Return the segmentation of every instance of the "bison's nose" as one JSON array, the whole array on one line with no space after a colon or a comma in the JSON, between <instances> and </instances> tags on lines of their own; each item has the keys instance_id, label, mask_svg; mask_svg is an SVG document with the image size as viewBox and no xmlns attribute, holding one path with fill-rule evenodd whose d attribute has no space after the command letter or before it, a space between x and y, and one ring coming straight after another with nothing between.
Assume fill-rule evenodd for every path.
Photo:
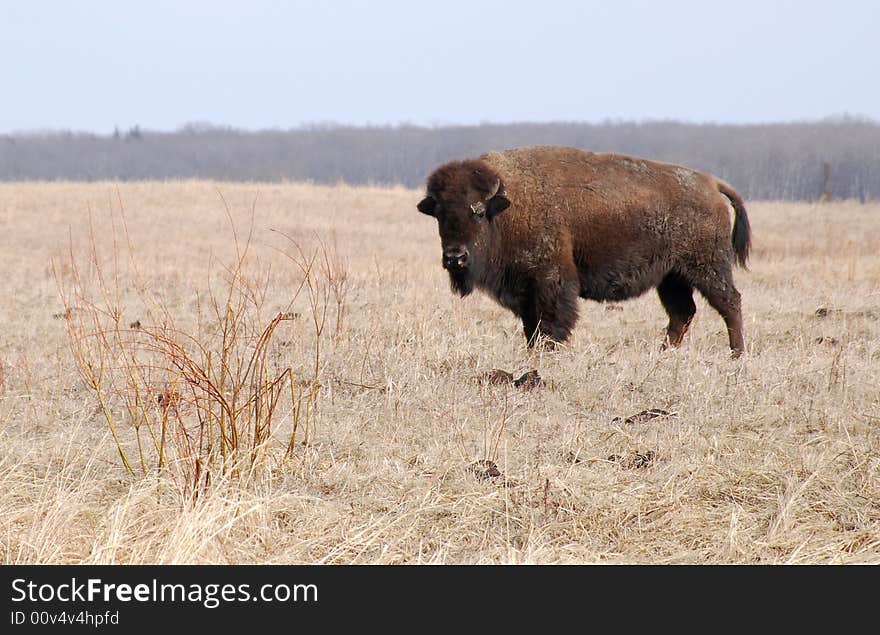
<instances>
[{"instance_id":1,"label":"bison's nose","mask_svg":"<svg viewBox=\"0 0 880 635\"><path fill-rule=\"evenodd\" d=\"M468 268L468 251L464 248L450 248L443 251L443 265L445 269L452 271L462 271Z\"/></svg>"}]
</instances>

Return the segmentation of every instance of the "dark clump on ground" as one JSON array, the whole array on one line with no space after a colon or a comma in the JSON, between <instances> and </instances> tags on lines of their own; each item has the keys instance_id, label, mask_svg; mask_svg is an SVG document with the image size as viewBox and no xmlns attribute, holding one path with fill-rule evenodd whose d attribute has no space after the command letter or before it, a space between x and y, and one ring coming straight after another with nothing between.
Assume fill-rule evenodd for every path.
<instances>
[{"instance_id":1,"label":"dark clump on ground","mask_svg":"<svg viewBox=\"0 0 880 635\"><path fill-rule=\"evenodd\" d=\"M515 382L512 374L506 371L498 369L493 369L485 373L478 377L478 381L483 381L491 385L502 385Z\"/></svg>"},{"instance_id":2,"label":"dark clump on ground","mask_svg":"<svg viewBox=\"0 0 880 635\"><path fill-rule=\"evenodd\" d=\"M478 381L484 382L491 385L502 385L511 384L524 390L530 390L544 385L544 382L536 369L527 372L518 378L514 378L514 375L506 371L499 369L493 369L477 377Z\"/></svg>"},{"instance_id":3,"label":"dark clump on ground","mask_svg":"<svg viewBox=\"0 0 880 635\"><path fill-rule=\"evenodd\" d=\"M567 463L575 465L584 461L580 454L573 451L567 451L563 456L563 460Z\"/></svg>"},{"instance_id":4,"label":"dark clump on ground","mask_svg":"<svg viewBox=\"0 0 880 635\"><path fill-rule=\"evenodd\" d=\"M644 423L658 417L673 417L677 415L677 413L657 408L649 408L642 411L625 419L621 419L621 417L616 417L612 419L612 423L617 424L622 422L624 424L633 424Z\"/></svg>"},{"instance_id":5,"label":"dark clump on ground","mask_svg":"<svg viewBox=\"0 0 880 635\"><path fill-rule=\"evenodd\" d=\"M629 469L633 469L646 468L653 464L656 458L656 453L651 450L643 452L633 452L625 456L615 454L608 456L608 461L617 463L623 467Z\"/></svg>"},{"instance_id":6,"label":"dark clump on ground","mask_svg":"<svg viewBox=\"0 0 880 635\"><path fill-rule=\"evenodd\" d=\"M820 344L826 344L832 346L836 346L839 342L837 338L833 337L820 336L815 339L813 343Z\"/></svg>"},{"instance_id":7,"label":"dark clump on ground","mask_svg":"<svg viewBox=\"0 0 880 635\"><path fill-rule=\"evenodd\" d=\"M544 383L537 370L533 370L523 374L519 379L514 380L514 385L525 390L530 390L542 386Z\"/></svg>"},{"instance_id":8,"label":"dark clump on ground","mask_svg":"<svg viewBox=\"0 0 880 635\"><path fill-rule=\"evenodd\" d=\"M503 477L495 462L487 459L482 459L468 466L468 471L472 473L478 480L488 480Z\"/></svg>"},{"instance_id":9,"label":"dark clump on ground","mask_svg":"<svg viewBox=\"0 0 880 635\"><path fill-rule=\"evenodd\" d=\"M499 484L505 487L513 487L517 482L507 478L499 469L497 465L494 461L487 459L481 459L471 464L467 467L467 471L473 475L477 480Z\"/></svg>"}]
</instances>

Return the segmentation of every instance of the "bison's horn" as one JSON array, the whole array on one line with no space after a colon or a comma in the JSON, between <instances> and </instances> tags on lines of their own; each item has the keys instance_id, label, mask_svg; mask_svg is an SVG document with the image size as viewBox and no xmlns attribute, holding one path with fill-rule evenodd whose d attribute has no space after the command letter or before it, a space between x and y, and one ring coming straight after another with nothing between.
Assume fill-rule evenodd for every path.
<instances>
[{"instance_id":1,"label":"bison's horn","mask_svg":"<svg viewBox=\"0 0 880 635\"><path fill-rule=\"evenodd\" d=\"M498 178L491 189L489 196L486 198L490 199L495 196L498 192L500 188L501 184L501 180L499 179Z\"/></svg>"}]
</instances>

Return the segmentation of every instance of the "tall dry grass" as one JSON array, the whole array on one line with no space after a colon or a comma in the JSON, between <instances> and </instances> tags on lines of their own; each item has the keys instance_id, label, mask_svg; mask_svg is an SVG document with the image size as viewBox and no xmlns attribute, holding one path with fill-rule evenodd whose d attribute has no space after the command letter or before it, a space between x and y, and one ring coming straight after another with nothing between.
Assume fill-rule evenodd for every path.
<instances>
[{"instance_id":1,"label":"tall dry grass","mask_svg":"<svg viewBox=\"0 0 880 635\"><path fill-rule=\"evenodd\" d=\"M136 262L120 198L118 214L112 210L107 237L110 253L102 257L95 225L89 217L89 254L84 266L71 249L65 273L59 273L59 262L52 265L58 285L71 355L83 382L96 399L125 471L132 476L169 475L182 495L194 501L207 493L218 477L245 485L263 465L279 437L287 435L281 459L293 457L299 430L307 446L311 419L317 405L322 341L332 298L336 316L336 337L341 333L347 275L343 262L319 239L319 248L310 253L288 236L292 253L281 251L302 276L286 305L293 306L302 292L306 295L313 329L313 366L304 377L298 377L292 366L283 364L273 349L275 333L283 323L299 316L290 310L263 319L269 272L246 272L254 230L253 207L247 235L242 243L227 203L217 192L229 221L234 255L230 264L215 263L220 270L219 291L209 280L204 298L200 298L199 320L191 330L177 326L174 312L165 303L161 295L151 290ZM128 275L142 317L125 325L123 318L121 276ZM284 411L283 402L287 405L291 428L281 436L273 425L277 411ZM133 430L136 450L127 447L125 430Z\"/></svg>"},{"instance_id":2,"label":"tall dry grass","mask_svg":"<svg viewBox=\"0 0 880 635\"><path fill-rule=\"evenodd\" d=\"M527 351L515 318L484 297L453 298L439 265L436 227L413 209L419 193L402 189L184 182L123 184L32 183L0 186L1 242L7 265L0 311L0 552L5 563L240 563L435 563L519 562L770 563L880 562L880 207L843 202L826 205L750 203L755 242L751 271L736 274L744 300L748 355L729 361L722 320L703 302L681 350L659 353L665 318L654 295L612 306L584 302L572 342L556 354ZM492 367L518 374L537 368L545 384L531 390L477 380ZM241 416L235 461L224 463L222 421ZM221 373L240 387L235 406L224 405L231 383L219 388ZM301 418L308 403L308 444L302 422L291 444L299 398ZM486 458L497 464L497 475L473 467ZM670 414L652 418L631 416L653 407Z\"/></svg>"}]
</instances>

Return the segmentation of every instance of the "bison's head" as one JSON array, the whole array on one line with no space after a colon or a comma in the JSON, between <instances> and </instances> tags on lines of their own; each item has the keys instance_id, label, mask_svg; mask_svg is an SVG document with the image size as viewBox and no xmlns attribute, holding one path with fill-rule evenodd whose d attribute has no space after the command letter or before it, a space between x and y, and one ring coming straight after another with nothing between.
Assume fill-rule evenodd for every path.
<instances>
[{"instance_id":1,"label":"bison's head","mask_svg":"<svg viewBox=\"0 0 880 635\"><path fill-rule=\"evenodd\" d=\"M498 175L482 161L469 160L452 162L441 166L429 177L427 185L427 196L416 206L420 212L437 218L441 242L443 267L448 271L453 289L463 296L468 295L485 269L491 239L493 219L511 204L505 195L503 183Z\"/></svg>"}]
</instances>

